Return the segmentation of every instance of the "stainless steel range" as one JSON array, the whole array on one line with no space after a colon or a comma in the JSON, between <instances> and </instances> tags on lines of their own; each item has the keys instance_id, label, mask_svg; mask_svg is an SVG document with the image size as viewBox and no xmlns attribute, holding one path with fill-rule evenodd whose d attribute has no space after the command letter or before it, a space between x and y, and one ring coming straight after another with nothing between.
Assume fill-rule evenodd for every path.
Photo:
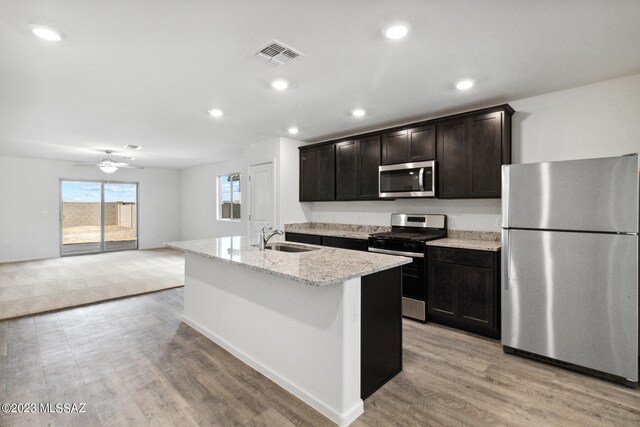
<instances>
[{"instance_id":1,"label":"stainless steel range","mask_svg":"<svg viewBox=\"0 0 640 427\"><path fill-rule=\"evenodd\" d=\"M446 226L446 215L436 214L402 214L394 213L391 218L392 231L372 234L369 240L369 251L387 254L407 256L413 258L413 262L402 267L403 295L402 306L403 316L426 321L426 297L427 293L425 273L426 267L425 262L426 242L446 237L447 233Z\"/></svg>"}]
</instances>

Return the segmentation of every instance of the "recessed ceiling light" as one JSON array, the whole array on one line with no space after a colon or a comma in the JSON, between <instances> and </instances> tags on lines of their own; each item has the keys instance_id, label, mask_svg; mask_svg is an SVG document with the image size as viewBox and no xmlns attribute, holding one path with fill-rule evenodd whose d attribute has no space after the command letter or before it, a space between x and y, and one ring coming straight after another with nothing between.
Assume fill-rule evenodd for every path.
<instances>
[{"instance_id":1,"label":"recessed ceiling light","mask_svg":"<svg viewBox=\"0 0 640 427\"><path fill-rule=\"evenodd\" d=\"M211 109L207 111L211 116L216 117L220 117L223 115L223 111L219 109Z\"/></svg>"},{"instance_id":2,"label":"recessed ceiling light","mask_svg":"<svg viewBox=\"0 0 640 427\"><path fill-rule=\"evenodd\" d=\"M474 81L472 80L462 80L456 83L456 88L460 90L465 90L469 89L474 86Z\"/></svg>"},{"instance_id":3,"label":"recessed ceiling light","mask_svg":"<svg viewBox=\"0 0 640 427\"><path fill-rule=\"evenodd\" d=\"M125 149L134 150L139 150L143 148L142 146L128 144L122 147Z\"/></svg>"},{"instance_id":4,"label":"recessed ceiling light","mask_svg":"<svg viewBox=\"0 0 640 427\"><path fill-rule=\"evenodd\" d=\"M42 25L37 24L33 24L28 26L33 34L42 39L55 42L63 40L64 35L63 33L53 28Z\"/></svg>"},{"instance_id":5,"label":"recessed ceiling light","mask_svg":"<svg viewBox=\"0 0 640 427\"><path fill-rule=\"evenodd\" d=\"M288 129L289 134L296 135L294 134L298 134L299 130L299 129L295 127L292 127Z\"/></svg>"},{"instance_id":6,"label":"recessed ceiling light","mask_svg":"<svg viewBox=\"0 0 640 427\"><path fill-rule=\"evenodd\" d=\"M271 83L271 86L275 89L279 90L283 90L287 89L289 85L288 81L280 79L281 80L276 80Z\"/></svg>"},{"instance_id":7,"label":"recessed ceiling light","mask_svg":"<svg viewBox=\"0 0 640 427\"><path fill-rule=\"evenodd\" d=\"M385 29L384 33L387 38L394 40L400 39L405 37L409 33L409 28L407 24L397 24L389 26Z\"/></svg>"},{"instance_id":8,"label":"recessed ceiling light","mask_svg":"<svg viewBox=\"0 0 640 427\"><path fill-rule=\"evenodd\" d=\"M366 113L367 112L363 109L355 109L352 111L352 115L355 117L363 117Z\"/></svg>"}]
</instances>

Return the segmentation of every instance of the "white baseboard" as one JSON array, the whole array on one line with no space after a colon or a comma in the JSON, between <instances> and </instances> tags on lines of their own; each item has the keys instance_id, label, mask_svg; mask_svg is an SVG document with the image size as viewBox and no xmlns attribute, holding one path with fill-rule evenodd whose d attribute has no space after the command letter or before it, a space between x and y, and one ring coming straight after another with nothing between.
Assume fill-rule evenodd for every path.
<instances>
[{"instance_id":1,"label":"white baseboard","mask_svg":"<svg viewBox=\"0 0 640 427\"><path fill-rule=\"evenodd\" d=\"M358 403L350 410L342 414L335 411L307 392L289 381L254 359L201 325L189 318L183 315L182 318L183 322L199 332L227 351L246 364L262 374L312 407L335 423L342 427L346 427L361 415L364 411L363 401L360 399Z\"/></svg>"}]
</instances>

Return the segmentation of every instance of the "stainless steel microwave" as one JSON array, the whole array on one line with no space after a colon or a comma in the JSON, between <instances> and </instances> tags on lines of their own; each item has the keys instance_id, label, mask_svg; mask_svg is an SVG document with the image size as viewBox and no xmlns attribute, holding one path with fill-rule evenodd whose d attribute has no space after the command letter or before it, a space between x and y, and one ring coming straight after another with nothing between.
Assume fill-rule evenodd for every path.
<instances>
[{"instance_id":1,"label":"stainless steel microwave","mask_svg":"<svg viewBox=\"0 0 640 427\"><path fill-rule=\"evenodd\" d=\"M434 197L436 197L437 161L433 161L417 162L383 166L379 166L379 197L384 198Z\"/></svg>"}]
</instances>

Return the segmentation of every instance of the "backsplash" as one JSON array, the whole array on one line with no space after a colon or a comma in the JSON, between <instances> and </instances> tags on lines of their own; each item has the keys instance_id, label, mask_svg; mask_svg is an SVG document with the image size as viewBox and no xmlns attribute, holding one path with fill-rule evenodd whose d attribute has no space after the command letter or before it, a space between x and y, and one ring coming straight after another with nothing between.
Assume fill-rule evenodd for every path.
<instances>
[{"instance_id":1,"label":"backsplash","mask_svg":"<svg viewBox=\"0 0 640 427\"><path fill-rule=\"evenodd\" d=\"M309 222L307 223L303 223L285 224L285 231L289 231L293 232L298 231L303 232L308 229L331 230L337 230L353 232L373 233L382 232L386 232L391 230L391 226L374 226L370 225L348 224L329 223Z\"/></svg>"},{"instance_id":2,"label":"backsplash","mask_svg":"<svg viewBox=\"0 0 640 427\"><path fill-rule=\"evenodd\" d=\"M495 242L501 241L501 233L497 232L474 231L466 230L448 230L447 237L451 239L469 240L497 241Z\"/></svg>"},{"instance_id":3,"label":"backsplash","mask_svg":"<svg viewBox=\"0 0 640 427\"><path fill-rule=\"evenodd\" d=\"M449 230L472 230L498 232L501 230L499 223L501 216L501 199L452 200L436 199L399 199L390 201L310 202L304 202L308 210L307 218L314 223L357 223L367 225L389 225L391 213L442 214L447 215L447 226Z\"/></svg>"}]
</instances>

